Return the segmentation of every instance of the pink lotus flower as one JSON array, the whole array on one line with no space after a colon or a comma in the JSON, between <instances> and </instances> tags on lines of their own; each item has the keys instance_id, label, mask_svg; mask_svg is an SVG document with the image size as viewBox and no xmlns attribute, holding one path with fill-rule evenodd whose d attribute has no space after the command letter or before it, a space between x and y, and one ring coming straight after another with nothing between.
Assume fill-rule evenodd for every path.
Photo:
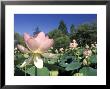
<instances>
[{"instance_id":1,"label":"pink lotus flower","mask_svg":"<svg viewBox=\"0 0 110 89\"><path fill-rule=\"evenodd\" d=\"M88 49L87 49L86 48L83 52L83 54L87 59L90 55L91 57L92 51Z\"/></svg>"},{"instance_id":2,"label":"pink lotus flower","mask_svg":"<svg viewBox=\"0 0 110 89\"><path fill-rule=\"evenodd\" d=\"M79 45L77 44L76 40L73 40L73 42L69 44L71 45L69 47L74 49L75 48Z\"/></svg>"},{"instance_id":3,"label":"pink lotus flower","mask_svg":"<svg viewBox=\"0 0 110 89\"><path fill-rule=\"evenodd\" d=\"M31 53L35 55L33 56L32 56L24 61L22 65L19 67L24 67L25 66L31 62L33 61L35 66L38 68L42 68L43 66L43 59L41 59L40 55L42 55L42 53L43 53L49 49L51 46L52 48L53 43L53 39L49 39L49 37L47 36L45 36L44 32L41 32L37 34L33 37L26 33L24 33L24 40L28 48L28 49L20 45L17 46L20 51L24 53Z\"/></svg>"},{"instance_id":4,"label":"pink lotus flower","mask_svg":"<svg viewBox=\"0 0 110 89\"><path fill-rule=\"evenodd\" d=\"M89 46L87 44L83 52L83 56L84 54L85 58L89 58L87 57L91 56L92 52L89 48Z\"/></svg>"},{"instance_id":5,"label":"pink lotus flower","mask_svg":"<svg viewBox=\"0 0 110 89\"><path fill-rule=\"evenodd\" d=\"M49 37L47 36L45 36L44 32L40 32L40 33L35 36L36 37L31 37L29 34L25 33L24 34L24 39L27 46L33 53L44 52L48 50L53 44L53 39L49 39Z\"/></svg>"}]
</instances>

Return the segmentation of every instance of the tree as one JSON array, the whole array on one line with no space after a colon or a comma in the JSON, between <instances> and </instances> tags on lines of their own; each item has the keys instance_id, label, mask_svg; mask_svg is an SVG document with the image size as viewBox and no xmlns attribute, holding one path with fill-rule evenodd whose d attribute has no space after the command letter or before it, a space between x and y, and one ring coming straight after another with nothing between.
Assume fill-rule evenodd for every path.
<instances>
[{"instance_id":1,"label":"tree","mask_svg":"<svg viewBox=\"0 0 110 89\"><path fill-rule=\"evenodd\" d=\"M55 29L54 30L48 33L48 36L51 38L56 39L56 38L64 36L63 32L61 30Z\"/></svg>"},{"instance_id":2,"label":"tree","mask_svg":"<svg viewBox=\"0 0 110 89\"><path fill-rule=\"evenodd\" d=\"M90 30L90 28L89 24L82 24L78 27L78 31L83 31Z\"/></svg>"},{"instance_id":3,"label":"tree","mask_svg":"<svg viewBox=\"0 0 110 89\"><path fill-rule=\"evenodd\" d=\"M16 46L18 44L24 45L25 44L24 41L23 37L18 33L16 31L14 34L14 45Z\"/></svg>"},{"instance_id":4,"label":"tree","mask_svg":"<svg viewBox=\"0 0 110 89\"><path fill-rule=\"evenodd\" d=\"M91 45L91 43L97 42L97 32L96 25L87 24L83 24L79 26L78 29L77 33L76 34L72 36L72 38L77 39L79 45L81 46L85 46L85 44Z\"/></svg>"},{"instance_id":5,"label":"tree","mask_svg":"<svg viewBox=\"0 0 110 89\"><path fill-rule=\"evenodd\" d=\"M57 38L62 36L63 35L64 35L61 30L55 29L47 34L50 36L48 37L56 39Z\"/></svg>"},{"instance_id":6,"label":"tree","mask_svg":"<svg viewBox=\"0 0 110 89\"><path fill-rule=\"evenodd\" d=\"M54 48L57 49L61 48L65 48L69 47L70 41L69 37L65 35L66 36L59 37L54 40L55 41L54 44Z\"/></svg>"},{"instance_id":7,"label":"tree","mask_svg":"<svg viewBox=\"0 0 110 89\"><path fill-rule=\"evenodd\" d=\"M70 33L73 34L75 30L75 26L72 24L70 28Z\"/></svg>"},{"instance_id":8,"label":"tree","mask_svg":"<svg viewBox=\"0 0 110 89\"><path fill-rule=\"evenodd\" d=\"M65 34L69 34L68 33L66 25L62 19L59 24L58 29L62 31L64 35Z\"/></svg>"},{"instance_id":9,"label":"tree","mask_svg":"<svg viewBox=\"0 0 110 89\"><path fill-rule=\"evenodd\" d=\"M90 29L93 30L97 30L97 24L98 23L94 22L90 24Z\"/></svg>"},{"instance_id":10,"label":"tree","mask_svg":"<svg viewBox=\"0 0 110 89\"><path fill-rule=\"evenodd\" d=\"M65 48L69 46L70 41L69 36L68 36L64 34L63 33L61 30L56 29L48 33L48 36L53 39L54 39L54 46L52 46L56 49L63 48L61 47Z\"/></svg>"},{"instance_id":11,"label":"tree","mask_svg":"<svg viewBox=\"0 0 110 89\"><path fill-rule=\"evenodd\" d=\"M34 36L40 32L42 32L38 29L40 28L39 27L35 28L35 31L33 32L33 36Z\"/></svg>"}]
</instances>

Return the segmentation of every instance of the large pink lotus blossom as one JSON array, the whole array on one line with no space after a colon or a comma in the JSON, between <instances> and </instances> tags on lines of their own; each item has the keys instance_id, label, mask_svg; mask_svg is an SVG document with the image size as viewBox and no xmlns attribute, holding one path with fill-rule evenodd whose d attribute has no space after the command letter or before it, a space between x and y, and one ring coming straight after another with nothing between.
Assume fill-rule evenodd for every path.
<instances>
[{"instance_id":1,"label":"large pink lotus blossom","mask_svg":"<svg viewBox=\"0 0 110 89\"><path fill-rule=\"evenodd\" d=\"M24 40L28 48L28 49L20 45L18 45L18 48L21 52L26 53L31 53L35 55L33 56L32 56L24 61L24 63L19 67L24 67L25 66L31 62L33 61L35 66L38 68L42 68L43 66L43 61L40 56L40 55L46 51L51 47L52 47L53 43L53 39L49 39L49 37L44 35L46 34L43 32L41 32L39 33L34 36L30 36L29 34L25 33L24 34Z\"/></svg>"},{"instance_id":2,"label":"large pink lotus blossom","mask_svg":"<svg viewBox=\"0 0 110 89\"><path fill-rule=\"evenodd\" d=\"M44 52L48 50L53 44L53 39L49 39L49 37L47 36L45 36L44 32L40 32L40 33L36 35L33 37L32 38L29 34L25 33L24 34L24 39L27 46L31 51L35 53L40 52Z\"/></svg>"}]
</instances>

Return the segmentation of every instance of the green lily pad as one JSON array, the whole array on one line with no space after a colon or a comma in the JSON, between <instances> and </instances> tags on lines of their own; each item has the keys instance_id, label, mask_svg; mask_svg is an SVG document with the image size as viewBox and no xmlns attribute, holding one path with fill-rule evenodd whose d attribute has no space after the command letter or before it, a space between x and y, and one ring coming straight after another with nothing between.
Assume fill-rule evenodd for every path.
<instances>
[{"instance_id":1,"label":"green lily pad","mask_svg":"<svg viewBox=\"0 0 110 89\"><path fill-rule=\"evenodd\" d=\"M49 76L49 70L45 67L44 67L40 69L37 69L37 75L40 76Z\"/></svg>"},{"instance_id":2,"label":"green lily pad","mask_svg":"<svg viewBox=\"0 0 110 89\"><path fill-rule=\"evenodd\" d=\"M97 69L94 69L90 67L82 67L84 68L80 69L79 73L83 73L84 76L96 76L97 74Z\"/></svg>"},{"instance_id":3,"label":"green lily pad","mask_svg":"<svg viewBox=\"0 0 110 89\"><path fill-rule=\"evenodd\" d=\"M73 62L69 64L65 69L68 71L77 69L81 67L81 64L77 62Z\"/></svg>"},{"instance_id":4,"label":"green lily pad","mask_svg":"<svg viewBox=\"0 0 110 89\"><path fill-rule=\"evenodd\" d=\"M37 68L35 66L31 66L33 67L27 68L26 73L31 74L29 75L33 76L37 75Z\"/></svg>"},{"instance_id":5,"label":"green lily pad","mask_svg":"<svg viewBox=\"0 0 110 89\"><path fill-rule=\"evenodd\" d=\"M60 61L59 65L63 67L67 67L68 65L74 61L74 56L63 56L60 60Z\"/></svg>"},{"instance_id":6,"label":"green lily pad","mask_svg":"<svg viewBox=\"0 0 110 89\"><path fill-rule=\"evenodd\" d=\"M97 56L96 55L92 55L89 60L91 63L97 63Z\"/></svg>"},{"instance_id":7,"label":"green lily pad","mask_svg":"<svg viewBox=\"0 0 110 89\"><path fill-rule=\"evenodd\" d=\"M46 67L40 68L42 69L37 68L34 66L32 67L27 69L26 72L27 73L31 75L32 76L49 76L49 71Z\"/></svg>"}]
</instances>

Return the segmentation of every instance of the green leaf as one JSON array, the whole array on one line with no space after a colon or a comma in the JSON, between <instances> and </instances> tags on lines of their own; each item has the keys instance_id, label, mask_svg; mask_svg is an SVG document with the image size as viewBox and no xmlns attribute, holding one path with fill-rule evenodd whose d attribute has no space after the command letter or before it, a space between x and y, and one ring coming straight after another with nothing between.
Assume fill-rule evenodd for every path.
<instances>
[{"instance_id":1,"label":"green leaf","mask_svg":"<svg viewBox=\"0 0 110 89\"><path fill-rule=\"evenodd\" d=\"M58 59L60 55L61 54L56 54L48 53L44 53L41 55L45 58L56 59Z\"/></svg>"},{"instance_id":2,"label":"green leaf","mask_svg":"<svg viewBox=\"0 0 110 89\"><path fill-rule=\"evenodd\" d=\"M37 73L37 68L35 66L31 66L33 67L27 68L26 73L30 74L31 76L35 76Z\"/></svg>"},{"instance_id":3,"label":"green leaf","mask_svg":"<svg viewBox=\"0 0 110 89\"><path fill-rule=\"evenodd\" d=\"M64 55L60 60L60 61L59 65L63 67L67 67L68 65L74 61L74 56L70 56Z\"/></svg>"},{"instance_id":4,"label":"green leaf","mask_svg":"<svg viewBox=\"0 0 110 89\"><path fill-rule=\"evenodd\" d=\"M83 73L76 73L71 76L83 76Z\"/></svg>"},{"instance_id":5,"label":"green leaf","mask_svg":"<svg viewBox=\"0 0 110 89\"><path fill-rule=\"evenodd\" d=\"M78 49L81 56L83 53L84 48L80 48Z\"/></svg>"},{"instance_id":6,"label":"green leaf","mask_svg":"<svg viewBox=\"0 0 110 89\"><path fill-rule=\"evenodd\" d=\"M25 76L25 72L16 67L15 67L14 71L15 69L14 73L14 76Z\"/></svg>"},{"instance_id":7,"label":"green leaf","mask_svg":"<svg viewBox=\"0 0 110 89\"><path fill-rule=\"evenodd\" d=\"M92 55L89 60L91 63L97 63L97 56L96 55Z\"/></svg>"},{"instance_id":8,"label":"green leaf","mask_svg":"<svg viewBox=\"0 0 110 89\"><path fill-rule=\"evenodd\" d=\"M40 76L49 76L49 70L45 67L41 68L43 69L37 69L37 75Z\"/></svg>"},{"instance_id":9,"label":"green leaf","mask_svg":"<svg viewBox=\"0 0 110 89\"><path fill-rule=\"evenodd\" d=\"M49 74L51 75L49 76L58 76L58 72L59 74L58 70L51 70Z\"/></svg>"},{"instance_id":10,"label":"green leaf","mask_svg":"<svg viewBox=\"0 0 110 89\"><path fill-rule=\"evenodd\" d=\"M62 67L60 67L55 64L51 64L45 63L44 66L50 70L56 70L60 68Z\"/></svg>"},{"instance_id":11,"label":"green leaf","mask_svg":"<svg viewBox=\"0 0 110 89\"><path fill-rule=\"evenodd\" d=\"M46 67L40 68L42 69L36 68L36 67L31 65L27 65L26 68L26 72L25 70L23 71L27 73L31 76L49 76L49 71Z\"/></svg>"},{"instance_id":12,"label":"green leaf","mask_svg":"<svg viewBox=\"0 0 110 89\"><path fill-rule=\"evenodd\" d=\"M17 59L23 59L24 58L23 54L19 53L16 55Z\"/></svg>"},{"instance_id":13,"label":"green leaf","mask_svg":"<svg viewBox=\"0 0 110 89\"><path fill-rule=\"evenodd\" d=\"M22 55L26 58L28 58L30 56L27 54Z\"/></svg>"},{"instance_id":14,"label":"green leaf","mask_svg":"<svg viewBox=\"0 0 110 89\"><path fill-rule=\"evenodd\" d=\"M48 64L54 64L58 61L56 60L54 60L50 59L49 61L48 59Z\"/></svg>"},{"instance_id":15,"label":"green leaf","mask_svg":"<svg viewBox=\"0 0 110 89\"><path fill-rule=\"evenodd\" d=\"M66 68L67 71L73 70L77 69L81 67L81 64L77 62L73 62L69 64Z\"/></svg>"},{"instance_id":16,"label":"green leaf","mask_svg":"<svg viewBox=\"0 0 110 89\"><path fill-rule=\"evenodd\" d=\"M84 68L80 69L79 73L83 73L84 76L96 76L97 74L97 70L90 67L82 67Z\"/></svg>"},{"instance_id":17,"label":"green leaf","mask_svg":"<svg viewBox=\"0 0 110 89\"><path fill-rule=\"evenodd\" d=\"M15 65L22 64L24 62L25 58L20 54L19 55L15 55L14 58L14 63Z\"/></svg>"}]
</instances>

